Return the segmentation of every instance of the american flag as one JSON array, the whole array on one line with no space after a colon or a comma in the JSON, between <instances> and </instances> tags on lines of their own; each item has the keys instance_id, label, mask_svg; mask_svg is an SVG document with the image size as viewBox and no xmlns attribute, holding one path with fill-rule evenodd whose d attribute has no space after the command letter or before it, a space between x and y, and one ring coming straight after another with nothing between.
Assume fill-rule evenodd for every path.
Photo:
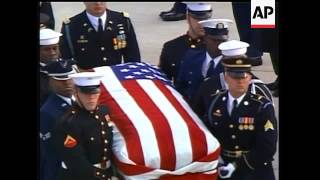
<instances>
[{"instance_id":1,"label":"american flag","mask_svg":"<svg viewBox=\"0 0 320 180\"><path fill-rule=\"evenodd\" d=\"M216 179L217 175L217 170L218 158L220 151L220 145L216 138L212 136L202 122L191 109L180 94L173 88L172 84L158 68L150 64L144 63L127 63L108 67L107 66L95 68L94 71L103 73L105 75L102 81L102 92L100 98L100 102L108 106L110 111L110 116L114 126L114 136L113 151L117 167L126 179L134 180L137 179L171 179Z\"/></svg>"}]
</instances>

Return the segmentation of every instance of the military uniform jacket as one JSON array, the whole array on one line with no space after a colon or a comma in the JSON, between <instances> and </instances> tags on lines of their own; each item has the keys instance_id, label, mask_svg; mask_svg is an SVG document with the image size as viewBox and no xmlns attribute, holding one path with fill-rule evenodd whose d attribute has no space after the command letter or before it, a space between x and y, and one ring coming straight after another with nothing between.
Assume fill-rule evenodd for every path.
<instances>
[{"instance_id":1,"label":"military uniform jacket","mask_svg":"<svg viewBox=\"0 0 320 180\"><path fill-rule=\"evenodd\" d=\"M40 110L40 174L41 180L56 180L57 176L57 171L61 164L56 152L52 146L52 131L57 121L57 119L61 118L62 114L71 106L64 101L64 100L55 94L52 93L48 98L43 105Z\"/></svg>"},{"instance_id":2,"label":"military uniform jacket","mask_svg":"<svg viewBox=\"0 0 320 180\"><path fill-rule=\"evenodd\" d=\"M64 180L90 180L107 179L111 177L112 172L110 166L110 161L112 152L111 148L113 135L107 108L104 106L98 106L96 110L91 112L85 110L77 105L74 105L65 113L59 122L58 122L53 134L54 144L63 162L59 174L59 179Z\"/></svg>"},{"instance_id":3,"label":"military uniform jacket","mask_svg":"<svg viewBox=\"0 0 320 180\"><path fill-rule=\"evenodd\" d=\"M201 84L204 80L205 78L202 73L202 68L203 64L206 59L206 50L204 49L189 49L185 54L181 62L177 79L176 78L176 83L175 85L177 90L190 102L190 101L196 93L198 90ZM212 75L218 76L219 74L223 72L223 67L221 63L219 62L215 68L215 70Z\"/></svg>"},{"instance_id":4,"label":"military uniform jacket","mask_svg":"<svg viewBox=\"0 0 320 180\"><path fill-rule=\"evenodd\" d=\"M271 162L276 151L277 133L277 125L273 105L265 98L263 96L255 95L249 92L245 96L234 113L230 116L227 109L228 91L224 91L213 96L207 113L207 117L204 119L205 123L214 136L218 139L221 144L222 150L222 158L226 163L230 162L236 164L236 170L231 179L258 180L274 180L274 175ZM242 151L241 155L238 152L236 156L234 151Z\"/></svg>"},{"instance_id":5,"label":"military uniform jacket","mask_svg":"<svg viewBox=\"0 0 320 180\"><path fill-rule=\"evenodd\" d=\"M69 20L65 20L62 26L62 32L63 36L61 37L60 46L61 53L63 58L72 58L71 48L74 52L74 58L76 61L78 66L83 69L89 69L101 66L108 66L122 63L122 57L125 62L140 62L140 53L134 29L127 13L120 13L106 9L107 17L103 33L98 33L94 28L88 18L85 11L73 17ZM68 43L68 38L67 29L69 29L70 39L73 48L70 47Z\"/></svg>"},{"instance_id":6,"label":"military uniform jacket","mask_svg":"<svg viewBox=\"0 0 320 180\"><path fill-rule=\"evenodd\" d=\"M204 49L205 47L202 40L200 39L193 40L186 34L169 41L164 44L161 52L159 66L162 71L166 74L168 79L173 80L174 84L179 72L181 60L188 49Z\"/></svg>"},{"instance_id":7,"label":"military uniform jacket","mask_svg":"<svg viewBox=\"0 0 320 180\"><path fill-rule=\"evenodd\" d=\"M200 85L199 89L196 94L192 99L191 102L191 106L192 108L200 118L202 118L209 107L210 100L218 91L222 91L226 90L224 76L217 76L213 75L208 78L207 77L201 85ZM252 73L252 78L249 85L249 88L248 88L251 93L260 95L266 97L273 104L272 95L270 91L264 83L254 75Z\"/></svg>"}]
</instances>

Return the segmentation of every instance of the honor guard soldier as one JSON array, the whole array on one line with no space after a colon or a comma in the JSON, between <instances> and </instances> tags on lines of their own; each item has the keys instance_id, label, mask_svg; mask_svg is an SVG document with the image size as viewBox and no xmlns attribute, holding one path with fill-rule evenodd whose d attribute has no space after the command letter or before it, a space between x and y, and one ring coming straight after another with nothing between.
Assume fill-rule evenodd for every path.
<instances>
[{"instance_id":1,"label":"honor guard soldier","mask_svg":"<svg viewBox=\"0 0 320 180\"><path fill-rule=\"evenodd\" d=\"M201 2L193 3L195 2L187 2L187 20L189 27L187 33L181 36L167 42L163 46L162 51L160 57L159 66L162 71L167 75L167 77L175 83L178 72L180 66L180 62L182 58L188 49L192 48L193 49L205 48L202 38L205 34L202 26L197 22L208 19L212 16L212 8L210 4Z\"/></svg>"},{"instance_id":2,"label":"honor guard soldier","mask_svg":"<svg viewBox=\"0 0 320 180\"><path fill-rule=\"evenodd\" d=\"M74 87L73 82L69 76L71 74L75 73L72 67L72 62L68 60L60 60L51 63L44 67L48 74L49 78L48 84L52 92L43 105L40 110L40 174L41 180L57 180L57 171L61 164L61 162L58 157L57 154L52 146L51 134L57 120L57 119L61 118L62 114L71 106L73 90Z\"/></svg>"},{"instance_id":3,"label":"honor guard soldier","mask_svg":"<svg viewBox=\"0 0 320 180\"><path fill-rule=\"evenodd\" d=\"M250 70L251 68L251 61L247 57L223 57L222 62L225 68L225 79L229 87L227 90L217 93L211 97L206 116L204 122L212 133L220 141L222 149L220 161L221 166L218 169L220 179L237 180L274 180L275 178L272 165L273 157L276 152L277 134L277 125L273 104L263 96L251 93L248 89L251 78ZM235 49L231 51L237 51L240 49Z\"/></svg>"},{"instance_id":4,"label":"honor guard soldier","mask_svg":"<svg viewBox=\"0 0 320 180\"><path fill-rule=\"evenodd\" d=\"M44 28L45 29L40 29L40 35L39 40L40 40L39 44L40 46L39 48L40 60L40 107L41 107L43 103L44 103L50 92L49 86L48 83L49 79L48 78L47 73L44 69L44 68L48 63L56 61L60 57L59 44L59 37L63 35L62 34L58 32L56 32L50 29Z\"/></svg>"},{"instance_id":5,"label":"honor guard soldier","mask_svg":"<svg viewBox=\"0 0 320 180\"><path fill-rule=\"evenodd\" d=\"M212 75L204 80L204 82L200 85L199 89L196 94L191 101L191 106L196 113L197 113L199 117L203 117L207 108L211 96L215 94L219 91L223 91L228 89L228 85L225 80L224 75L224 68L222 72L219 76ZM246 57L245 53L250 44L236 40L231 40L226 42L221 43L218 47L221 51L223 57L241 57L245 58ZM249 91L254 94L258 94L263 96L273 103L272 94L263 81L262 81L251 72L249 72L252 77L249 84ZM221 64L220 62L221 66L224 66Z\"/></svg>"},{"instance_id":6,"label":"honor guard soldier","mask_svg":"<svg viewBox=\"0 0 320 180\"><path fill-rule=\"evenodd\" d=\"M204 42L207 48L199 49L188 49L184 55L181 61L179 72L176 81L176 89L186 98L189 103L197 91L199 87L206 77L213 75L218 76L223 73L223 67L220 62L222 57L221 52L218 48L218 45L223 42L228 40L228 36L229 32L228 28L228 24L232 23L232 21L228 19L211 19L198 22L204 27L205 33Z\"/></svg>"},{"instance_id":7,"label":"honor guard soldier","mask_svg":"<svg viewBox=\"0 0 320 180\"><path fill-rule=\"evenodd\" d=\"M106 2L84 2L86 10L75 16L65 20L62 26L62 32L64 35L61 40L61 49L62 57L66 58L70 58L72 57L77 60L77 65L79 69L86 70L101 66L108 66L122 63L123 62L140 62L140 53L134 29L128 14L124 12L121 13L107 9Z\"/></svg>"},{"instance_id":8,"label":"honor guard soldier","mask_svg":"<svg viewBox=\"0 0 320 180\"><path fill-rule=\"evenodd\" d=\"M110 179L112 175L111 163L112 145L112 140L113 136L112 131L112 126L107 107L103 105L98 105L98 101L100 94L100 79L104 76L96 72L83 72L69 76L74 80L75 86L75 93L76 103L65 113L57 124L53 135L55 147L62 160L59 176L59 180L87 180Z\"/></svg>"}]
</instances>

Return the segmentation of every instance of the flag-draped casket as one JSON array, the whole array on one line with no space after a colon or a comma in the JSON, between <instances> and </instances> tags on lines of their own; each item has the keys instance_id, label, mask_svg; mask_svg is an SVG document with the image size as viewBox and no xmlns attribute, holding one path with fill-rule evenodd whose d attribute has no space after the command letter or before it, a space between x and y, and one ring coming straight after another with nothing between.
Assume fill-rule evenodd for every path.
<instances>
[{"instance_id":1,"label":"flag-draped casket","mask_svg":"<svg viewBox=\"0 0 320 180\"><path fill-rule=\"evenodd\" d=\"M94 68L94 71L103 73L104 77L102 80L100 102L108 106L110 113L110 117L114 124L114 138L113 151L117 167L126 179L201 179L216 179L217 175L217 170L218 158L220 151L220 145L216 138L211 135L209 131L188 105L183 98L173 87L170 81L166 79L163 73L156 67L146 63L128 63L107 67L102 67Z\"/></svg>"}]
</instances>

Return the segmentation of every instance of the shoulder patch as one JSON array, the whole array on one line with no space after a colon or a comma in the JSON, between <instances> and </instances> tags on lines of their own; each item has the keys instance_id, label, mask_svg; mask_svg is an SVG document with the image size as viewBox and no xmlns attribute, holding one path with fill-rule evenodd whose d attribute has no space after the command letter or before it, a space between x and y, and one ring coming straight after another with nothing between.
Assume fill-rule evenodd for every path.
<instances>
[{"instance_id":1,"label":"shoulder patch","mask_svg":"<svg viewBox=\"0 0 320 180\"><path fill-rule=\"evenodd\" d=\"M127 18L129 17L129 13L125 12L122 12L124 17L128 17Z\"/></svg>"},{"instance_id":2,"label":"shoulder patch","mask_svg":"<svg viewBox=\"0 0 320 180\"><path fill-rule=\"evenodd\" d=\"M66 24L70 23L70 19L68 18L66 18L62 21Z\"/></svg>"},{"instance_id":3,"label":"shoulder patch","mask_svg":"<svg viewBox=\"0 0 320 180\"><path fill-rule=\"evenodd\" d=\"M68 148L72 148L76 146L77 145L77 141L70 135L67 135L67 136L64 142L64 146Z\"/></svg>"}]
</instances>

